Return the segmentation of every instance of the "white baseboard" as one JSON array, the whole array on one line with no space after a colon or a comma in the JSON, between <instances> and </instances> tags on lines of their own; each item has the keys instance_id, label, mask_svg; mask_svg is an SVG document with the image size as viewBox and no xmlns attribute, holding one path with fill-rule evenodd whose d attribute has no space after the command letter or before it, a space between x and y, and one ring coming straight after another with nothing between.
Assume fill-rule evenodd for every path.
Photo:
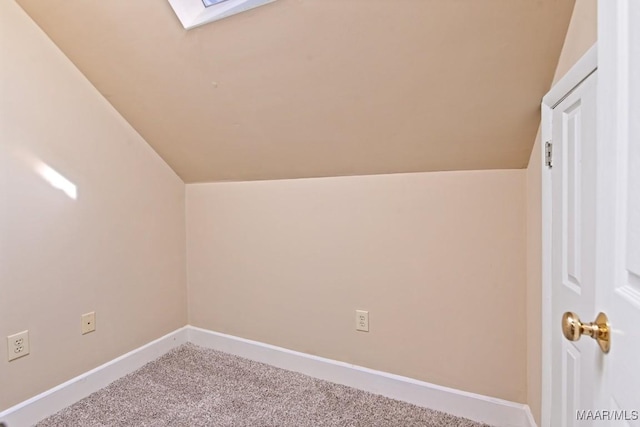
<instances>
[{"instance_id":1,"label":"white baseboard","mask_svg":"<svg viewBox=\"0 0 640 427\"><path fill-rule=\"evenodd\" d=\"M188 325L188 341L200 346L217 350L328 381L345 385L431 409L437 410L500 427L537 427L527 405L445 387L405 377L299 352L259 342L219 333Z\"/></svg>"},{"instance_id":2,"label":"white baseboard","mask_svg":"<svg viewBox=\"0 0 640 427\"><path fill-rule=\"evenodd\" d=\"M538 427L538 426L532 413L529 406L527 404L526 406L526 410L527 422L524 424L528 427Z\"/></svg>"},{"instance_id":3,"label":"white baseboard","mask_svg":"<svg viewBox=\"0 0 640 427\"><path fill-rule=\"evenodd\" d=\"M8 427L23 427L30 426L89 395L184 343L189 342L303 374L352 387L421 406L501 427L537 427L527 405L445 387L413 379L299 352L259 342L219 333L191 326L186 326L169 334L4 411L0 413L0 421L5 422Z\"/></svg>"},{"instance_id":4,"label":"white baseboard","mask_svg":"<svg viewBox=\"0 0 640 427\"><path fill-rule=\"evenodd\" d=\"M0 413L0 422L6 423L7 427L25 427L30 426L99 390L114 381L134 371L187 341L187 327L183 327L83 374L12 407Z\"/></svg>"}]
</instances>

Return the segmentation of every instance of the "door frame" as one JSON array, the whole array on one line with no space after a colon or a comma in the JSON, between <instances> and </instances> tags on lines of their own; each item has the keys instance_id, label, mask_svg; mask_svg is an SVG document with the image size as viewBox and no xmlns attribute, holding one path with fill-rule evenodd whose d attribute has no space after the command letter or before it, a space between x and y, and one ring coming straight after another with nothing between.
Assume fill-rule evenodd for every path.
<instances>
[{"instance_id":1,"label":"door frame","mask_svg":"<svg viewBox=\"0 0 640 427\"><path fill-rule=\"evenodd\" d=\"M542 426L551 426L551 398L552 386L551 375L552 353L552 328L560 326L552 324L552 190L551 169L545 165L546 143L552 139L552 119L553 109L581 83L594 72L598 69L598 48L596 42L583 56L552 88L544 97L542 101L541 143L540 144L542 167L541 177L542 181L541 195L542 243L542 285L541 326L542 344L541 342L542 379L541 420Z\"/></svg>"}]
</instances>

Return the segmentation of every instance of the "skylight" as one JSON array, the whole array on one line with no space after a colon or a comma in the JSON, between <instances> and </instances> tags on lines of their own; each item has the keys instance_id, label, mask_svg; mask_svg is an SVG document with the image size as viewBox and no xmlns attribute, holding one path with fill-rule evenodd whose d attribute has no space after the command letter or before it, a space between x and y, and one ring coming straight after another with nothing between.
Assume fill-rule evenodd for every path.
<instances>
[{"instance_id":1,"label":"skylight","mask_svg":"<svg viewBox=\"0 0 640 427\"><path fill-rule=\"evenodd\" d=\"M222 19L253 8L275 1L276 0L168 0L171 6L185 29L190 29L211 22Z\"/></svg>"},{"instance_id":2,"label":"skylight","mask_svg":"<svg viewBox=\"0 0 640 427\"><path fill-rule=\"evenodd\" d=\"M229 0L203 0L203 3L205 7L209 7Z\"/></svg>"}]
</instances>

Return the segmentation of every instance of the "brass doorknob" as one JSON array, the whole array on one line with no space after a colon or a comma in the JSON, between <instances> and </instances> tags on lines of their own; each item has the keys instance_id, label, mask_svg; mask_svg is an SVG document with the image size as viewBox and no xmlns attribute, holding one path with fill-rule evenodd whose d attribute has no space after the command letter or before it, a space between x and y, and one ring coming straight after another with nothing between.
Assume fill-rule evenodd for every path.
<instances>
[{"instance_id":1,"label":"brass doorknob","mask_svg":"<svg viewBox=\"0 0 640 427\"><path fill-rule=\"evenodd\" d=\"M578 341L582 335L587 335L596 340L600 348L605 354L609 352L610 348L610 329L607 315L601 312L597 316L595 321L590 323L582 323L578 315L572 312L565 312L562 318L562 327L563 335L570 341Z\"/></svg>"}]
</instances>

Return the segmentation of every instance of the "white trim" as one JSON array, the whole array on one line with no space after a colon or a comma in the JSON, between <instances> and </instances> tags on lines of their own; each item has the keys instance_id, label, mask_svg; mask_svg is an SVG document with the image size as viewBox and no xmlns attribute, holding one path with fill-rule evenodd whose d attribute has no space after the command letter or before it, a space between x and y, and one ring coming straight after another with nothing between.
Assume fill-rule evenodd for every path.
<instances>
[{"instance_id":1,"label":"white trim","mask_svg":"<svg viewBox=\"0 0 640 427\"><path fill-rule=\"evenodd\" d=\"M0 413L0 420L6 423L8 427L32 425L93 393L105 387L112 382L134 371L187 341L187 327L183 327L83 374L12 407Z\"/></svg>"},{"instance_id":2,"label":"white trim","mask_svg":"<svg viewBox=\"0 0 640 427\"><path fill-rule=\"evenodd\" d=\"M551 381L552 347L552 329L558 325L551 325L552 313L552 249L552 232L551 228L552 210L551 170L544 165L545 155L545 142L551 140L552 134L552 108L598 68L598 56L597 45L593 45L585 54L551 89L543 98L542 106L541 143L542 175L541 207L542 223L542 295L541 323L542 331L541 355L542 371L541 424L546 427L551 425L551 399L552 385Z\"/></svg>"},{"instance_id":3,"label":"white trim","mask_svg":"<svg viewBox=\"0 0 640 427\"><path fill-rule=\"evenodd\" d=\"M525 425L528 427L538 427L534 417L528 405L526 405L526 420Z\"/></svg>"},{"instance_id":4,"label":"white trim","mask_svg":"<svg viewBox=\"0 0 640 427\"><path fill-rule=\"evenodd\" d=\"M321 379L345 385L417 405L501 427L537 427L527 405L445 387L405 377L303 353L259 342L219 333L191 326L186 326L8 409L0 413L0 421L4 421L9 427L32 425L70 405L154 360L183 343L190 342L203 347L214 349Z\"/></svg>"},{"instance_id":5,"label":"white trim","mask_svg":"<svg viewBox=\"0 0 640 427\"><path fill-rule=\"evenodd\" d=\"M542 105L552 108L559 102L579 84L597 69L598 62L597 61L598 55L597 44L594 44L572 67L550 90L543 98Z\"/></svg>"},{"instance_id":6,"label":"white trim","mask_svg":"<svg viewBox=\"0 0 640 427\"><path fill-rule=\"evenodd\" d=\"M501 427L536 427L527 405L445 387L401 376L295 351L259 342L190 326L188 326L188 340L196 345L221 351L335 383L341 384L417 405Z\"/></svg>"},{"instance_id":7,"label":"white trim","mask_svg":"<svg viewBox=\"0 0 640 427\"><path fill-rule=\"evenodd\" d=\"M187 30L228 17L232 15L270 3L276 0L227 0L221 3L207 7L204 4L201 0L167 0L176 14L182 25Z\"/></svg>"}]
</instances>

